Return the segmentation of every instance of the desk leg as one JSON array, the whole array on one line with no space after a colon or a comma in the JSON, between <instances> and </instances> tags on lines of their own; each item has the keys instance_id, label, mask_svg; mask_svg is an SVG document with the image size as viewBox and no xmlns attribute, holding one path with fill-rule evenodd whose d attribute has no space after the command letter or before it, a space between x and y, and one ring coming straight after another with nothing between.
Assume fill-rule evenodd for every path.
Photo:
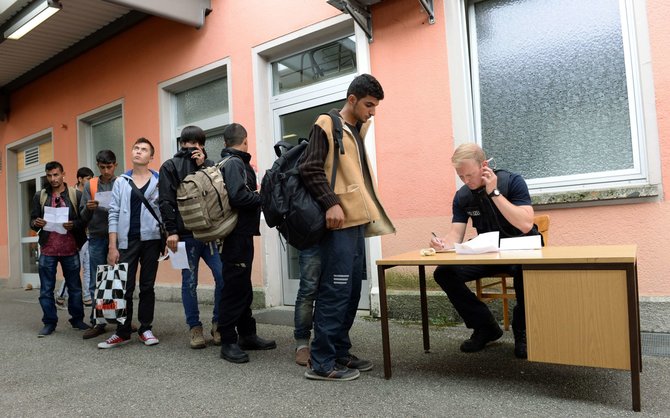
<instances>
[{"instance_id":1,"label":"desk leg","mask_svg":"<svg viewBox=\"0 0 670 418\"><path fill-rule=\"evenodd\" d=\"M631 379L632 401L633 410L637 412L641 411L640 379L641 365L641 346L640 335L639 312L639 305L636 274L636 265L631 265L626 268L629 327L630 362L631 370Z\"/></svg>"},{"instance_id":2,"label":"desk leg","mask_svg":"<svg viewBox=\"0 0 670 418\"><path fill-rule=\"evenodd\" d=\"M380 297L380 313L382 337L383 358L384 368L384 375L385 379L390 379L392 374L391 369L391 361L389 337L388 316L387 298L385 278L385 270L388 266L378 266L378 277Z\"/></svg>"},{"instance_id":3,"label":"desk leg","mask_svg":"<svg viewBox=\"0 0 670 418\"><path fill-rule=\"evenodd\" d=\"M428 313L427 302L426 285L426 281L425 266L421 265L419 268L420 297L421 308L422 326L424 350L425 354L430 352L430 339L429 334Z\"/></svg>"}]
</instances>

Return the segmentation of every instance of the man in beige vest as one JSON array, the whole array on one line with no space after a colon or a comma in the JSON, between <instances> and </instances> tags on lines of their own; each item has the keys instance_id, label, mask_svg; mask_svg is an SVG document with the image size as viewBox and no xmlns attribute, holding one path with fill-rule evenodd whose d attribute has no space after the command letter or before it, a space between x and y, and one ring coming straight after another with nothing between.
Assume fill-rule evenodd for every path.
<instances>
[{"instance_id":1,"label":"man in beige vest","mask_svg":"<svg viewBox=\"0 0 670 418\"><path fill-rule=\"evenodd\" d=\"M371 75L363 74L353 80L347 91L347 100L340 113L343 123L342 149L335 148L330 115L320 115L311 131L309 144L304 154L299 170L306 187L324 209L328 231L320 243L321 270L314 312L314 337L310 349L310 367L304 374L309 380L352 380L358 378L361 371L370 371L373 366L370 361L358 358L350 352L349 330L353 324L360 296L361 284L365 271L365 253L364 238L396 232L377 197L374 179L364 146L364 138L376 109L384 94L380 83ZM335 184L331 188L331 180L335 152L339 153Z\"/></svg>"}]
</instances>

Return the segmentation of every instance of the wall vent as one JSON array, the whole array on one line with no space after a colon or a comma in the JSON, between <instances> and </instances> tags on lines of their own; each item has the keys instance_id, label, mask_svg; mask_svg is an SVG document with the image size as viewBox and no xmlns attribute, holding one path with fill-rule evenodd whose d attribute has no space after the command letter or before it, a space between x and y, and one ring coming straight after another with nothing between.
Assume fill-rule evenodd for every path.
<instances>
[{"instance_id":1,"label":"wall vent","mask_svg":"<svg viewBox=\"0 0 670 418\"><path fill-rule=\"evenodd\" d=\"M27 167L39 163L39 146L35 146L30 148L29 148L24 151L24 166Z\"/></svg>"}]
</instances>

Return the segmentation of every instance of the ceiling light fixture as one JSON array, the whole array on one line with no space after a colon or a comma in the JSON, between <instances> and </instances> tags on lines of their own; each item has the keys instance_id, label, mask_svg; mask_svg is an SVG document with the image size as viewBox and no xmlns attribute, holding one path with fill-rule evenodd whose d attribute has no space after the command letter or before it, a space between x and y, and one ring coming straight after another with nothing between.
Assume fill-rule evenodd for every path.
<instances>
[{"instance_id":1,"label":"ceiling light fixture","mask_svg":"<svg viewBox=\"0 0 670 418\"><path fill-rule=\"evenodd\" d=\"M62 7L59 1L53 0L42 0L34 3L30 6L22 11L15 20L4 33L4 38L14 40L19 39L27 33L35 28L61 9Z\"/></svg>"}]
</instances>

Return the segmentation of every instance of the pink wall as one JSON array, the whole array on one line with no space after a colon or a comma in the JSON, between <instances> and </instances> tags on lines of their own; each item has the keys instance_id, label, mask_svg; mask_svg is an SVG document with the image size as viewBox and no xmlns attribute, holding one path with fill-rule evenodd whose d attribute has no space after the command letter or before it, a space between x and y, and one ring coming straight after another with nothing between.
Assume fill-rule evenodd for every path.
<instances>
[{"instance_id":1,"label":"pink wall","mask_svg":"<svg viewBox=\"0 0 670 418\"><path fill-rule=\"evenodd\" d=\"M450 165L453 143L444 25L443 0L435 1L437 25L428 25L424 14L417 11L418 1L387 0L373 8L374 41L371 45L373 72L384 85L386 97L377 113L376 130L380 188L383 201L398 230L397 235L383 238L383 252L387 255L403 252L426 246L430 238L430 231L447 232L451 221L451 203L456 185L455 175ZM670 223L670 206L664 199L657 203L622 204L570 209L552 209L538 208L551 216L551 245L607 244L638 244L638 267L640 294L670 296L667 250L670 246L670 236L665 229ZM670 131L670 55L667 48L670 37L670 2L659 0L647 0L663 175L664 194L668 194L668 167L670 163L670 145L666 139Z\"/></svg>"},{"instance_id":2,"label":"pink wall","mask_svg":"<svg viewBox=\"0 0 670 418\"><path fill-rule=\"evenodd\" d=\"M179 75L225 57L232 57L232 108L235 121L246 125L251 141L250 153L255 154L255 138L251 65L251 50L253 46L338 14L337 10L325 3L308 0L284 0L280 2L269 2L261 0L212 0L212 14L207 17L205 26L199 30L177 23L157 18L151 18L48 74L12 95L10 121L0 123L0 138L2 146L51 127L55 146L54 158L64 163L66 172L75 173L78 165L76 119L79 115L119 99L124 99L124 124L127 150L135 139L143 135L151 140L157 148L156 155L160 155L158 97L158 84ZM7 227L0 221L0 278L9 276L7 240ZM171 283L181 280L177 274L162 266L159 276L159 281ZM7 219L7 205L0 205L0 219ZM6 170L2 171L0 191L4 196ZM261 283L259 261L254 277L255 283ZM151 168L158 169L161 163L157 157ZM294 13L308 8L310 13ZM69 176L67 181L77 181Z\"/></svg>"},{"instance_id":3,"label":"pink wall","mask_svg":"<svg viewBox=\"0 0 670 418\"><path fill-rule=\"evenodd\" d=\"M214 10L207 18L205 27L199 30L157 18L152 18L65 65L13 95L10 123L0 123L0 137L3 145L49 127L54 128L55 154L71 173L76 167L76 116L118 99L124 99L126 140L129 145L137 136L147 136L159 146L158 83L220 59L230 56L232 72L232 110L235 120L248 128L252 144L251 152L255 153L255 126L251 51L253 47L339 13L324 1L304 0L284 0L280 2L212 0ZM451 202L456 186L455 176L449 162L453 147L453 140L443 0L435 0L436 25L429 25L418 1L387 0L373 7L374 42L370 44L372 73L382 82L387 96L378 109L376 121L376 147L381 197L398 230L398 234L382 239L385 256L427 245L431 230L444 233L450 224ZM663 227L670 222L670 206L663 200L657 203L622 204L570 209L551 209L551 244L556 245L636 243L639 247L639 280L641 295L670 295L666 250L669 238ZM670 55L666 47L670 39L670 3L660 0L647 0L663 175L664 193L668 192L668 165L670 161L670 145L666 139L670 131ZM6 227L0 221L0 276L6 277L7 237ZM162 268L160 282L177 282L178 274ZM0 191L4 194L6 171L2 171ZM4 204L0 209L0 219L7 218Z\"/></svg>"}]
</instances>

